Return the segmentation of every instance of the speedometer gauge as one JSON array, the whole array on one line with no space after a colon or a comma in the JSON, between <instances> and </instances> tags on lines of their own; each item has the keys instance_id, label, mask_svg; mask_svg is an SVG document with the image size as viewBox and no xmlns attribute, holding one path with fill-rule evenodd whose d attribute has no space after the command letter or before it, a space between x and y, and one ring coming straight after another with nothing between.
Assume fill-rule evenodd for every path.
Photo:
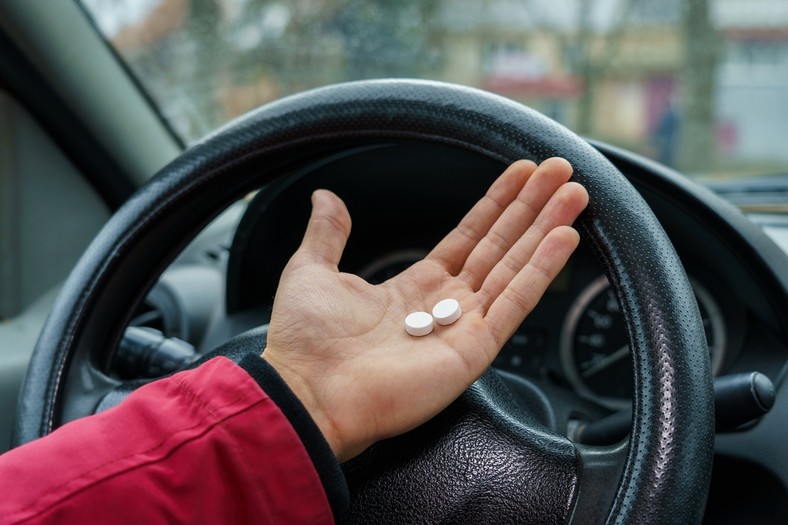
<instances>
[{"instance_id":1,"label":"speedometer gauge","mask_svg":"<svg viewBox=\"0 0 788 525\"><path fill-rule=\"evenodd\" d=\"M562 364L567 378L578 393L616 411L629 405L633 393L632 364L629 349L629 342L624 317L611 287L606 277L602 276L590 283L577 298L569 311L562 330L560 348ZM709 293L695 281L691 281L698 303L709 349L713 373L717 373L722 362L725 345L725 328L720 308Z\"/></svg>"}]
</instances>

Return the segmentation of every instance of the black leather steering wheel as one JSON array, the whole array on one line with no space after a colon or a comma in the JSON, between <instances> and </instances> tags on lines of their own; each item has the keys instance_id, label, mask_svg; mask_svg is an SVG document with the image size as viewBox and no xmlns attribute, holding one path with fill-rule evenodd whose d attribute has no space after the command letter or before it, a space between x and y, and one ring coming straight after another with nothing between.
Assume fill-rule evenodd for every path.
<instances>
[{"instance_id":1,"label":"black leather steering wheel","mask_svg":"<svg viewBox=\"0 0 788 525\"><path fill-rule=\"evenodd\" d=\"M649 208L618 170L582 139L536 112L501 97L468 88L432 82L391 80L350 83L327 87L278 101L235 121L187 151L144 186L114 215L86 252L62 289L38 342L23 389L15 438L17 444L43 436L65 422L94 412L103 397L119 388L118 382L105 375L107 360L135 306L178 251L208 222L233 201L277 176L285 168L362 143L383 140L427 141L473 152L506 164L523 157L539 162L554 155L567 158L575 168L575 179L587 187L591 201L578 226L603 265L625 315L635 371L634 417L629 441L612 447L585 447L539 427L495 374L490 372L444 412L418 430L377 445L344 467L353 498L346 522L471 523L594 523L689 523L701 521L710 479L714 433L711 373L703 328L692 290L675 251Z\"/></svg>"}]
</instances>

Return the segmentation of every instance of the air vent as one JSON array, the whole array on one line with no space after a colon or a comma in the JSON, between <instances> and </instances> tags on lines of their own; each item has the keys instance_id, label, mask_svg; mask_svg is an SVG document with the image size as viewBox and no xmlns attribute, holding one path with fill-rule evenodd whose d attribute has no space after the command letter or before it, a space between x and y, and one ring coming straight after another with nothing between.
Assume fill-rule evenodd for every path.
<instances>
[{"instance_id":1,"label":"air vent","mask_svg":"<svg viewBox=\"0 0 788 525\"><path fill-rule=\"evenodd\" d=\"M155 305L150 302L146 299L137 309L129 322L129 326L151 328L156 330L167 336L171 336L166 326L164 313Z\"/></svg>"},{"instance_id":2,"label":"air vent","mask_svg":"<svg viewBox=\"0 0 788 525\"><path fill-rule=\"evenodd\" d=\"M154 329L160 332L166 337L176 337L184 339L188 338L182 319L182 312L174 293L166 283L160 281L150 292L134 313L130 321L129 326Z\"/></svg>"}]
</instances>

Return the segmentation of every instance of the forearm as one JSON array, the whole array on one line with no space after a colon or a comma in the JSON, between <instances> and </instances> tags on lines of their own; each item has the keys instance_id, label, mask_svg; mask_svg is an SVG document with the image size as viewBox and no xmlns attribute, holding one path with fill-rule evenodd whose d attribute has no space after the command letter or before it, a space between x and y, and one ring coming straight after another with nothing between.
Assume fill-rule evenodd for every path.
<instances>
[{"instance_id":1,"label":"forearm","mask_svg":"<svg viewBox=\"0 0 788 525\"><path fill-rule=\"evenodd\" d=\"M299 427L309 426L298 413L298 404L284 402L288 417L251 376L272 381L266 388L283 400L292 395L272 370L258 370L255 360L245 363L251 372L246 372L225 358L217 358L200 367L142 387L120 405L104 413L68 424L48 437L11 451L0 458L0 523L63 522L166 523L181 522L231 523L253 522L312 523L332 523L332 510L320 477L332 481L329 490L335 509L346 503L346 489L338 467L321 447L319 437L307 433L305 449L290 419ZM327 474L318 475L311 457L315 459Z\"/></svg>"}]
</instances>

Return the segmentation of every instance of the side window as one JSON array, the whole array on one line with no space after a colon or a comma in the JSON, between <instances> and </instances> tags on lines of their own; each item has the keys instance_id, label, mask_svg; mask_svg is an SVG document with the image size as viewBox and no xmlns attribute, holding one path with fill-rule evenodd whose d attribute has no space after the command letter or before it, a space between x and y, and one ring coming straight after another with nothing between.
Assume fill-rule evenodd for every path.
<instances>
[{"instance_id":1,"label":"side window","mask_svg":"<svg viewBox=\"0 0 788 525\"><path fill-rule=\"evenodd\" d=\"M109 216L109 210L69 161L24 109L7 94L0 92L0 205L0 320L15 317L32 304L43 294L64 279L90 240Z\"/></svg>"},{"instance_id":2,"label":"side window","mask_svg":"<svg viewBox=\"0 0 788 525\"><path fill-rule=\"evenodd\" d=\"M49 311L57 289L91 239L109 217L109 210L87 182L23 107L7 94L0 90L0 453L9 447L19 389L38 334Z\"/></svg>"}]
</instances>

